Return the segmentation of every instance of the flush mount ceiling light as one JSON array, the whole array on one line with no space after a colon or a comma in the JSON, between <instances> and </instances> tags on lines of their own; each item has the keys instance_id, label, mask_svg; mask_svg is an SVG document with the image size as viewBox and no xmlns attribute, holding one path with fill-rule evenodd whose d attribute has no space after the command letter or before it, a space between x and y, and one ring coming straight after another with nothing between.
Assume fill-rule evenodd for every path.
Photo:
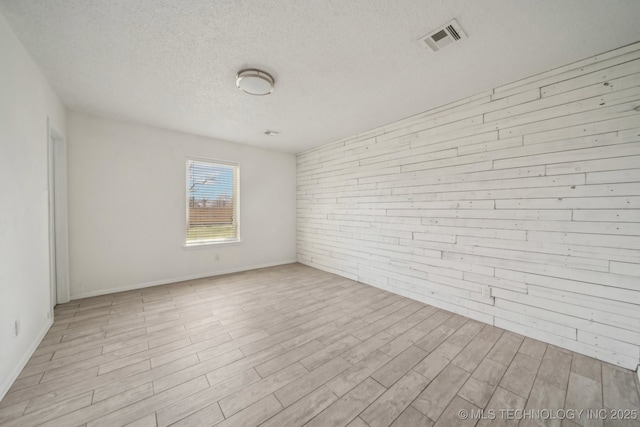
<instances>
[{"instance_id":1,"label":"flush mount ceiling light","mask_svg":"<svg viewBox=\"0 0 640 427\"><path fill-rule=\"evenodd\" d=\"M236 77L236 84L239 89L246 93L251 95L262 96L270 94L274 89L275 82L272 76L263 71L255 69L246 69L238 72Z\"/></svg>"}]
</instances>

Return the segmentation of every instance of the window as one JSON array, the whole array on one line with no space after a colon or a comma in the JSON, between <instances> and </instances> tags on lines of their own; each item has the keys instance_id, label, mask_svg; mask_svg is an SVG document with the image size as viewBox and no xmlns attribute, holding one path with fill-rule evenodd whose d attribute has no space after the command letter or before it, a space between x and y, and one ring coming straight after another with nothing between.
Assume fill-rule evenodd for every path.
<instances>
[{"instance_id":1,"label":"window","mask_svg":"<svg viewBox=\"0 0 640 427\"><path fill-rule=\"evenodd\" d=\"M239 168L237 164L224 162L188 159L186 164L187 168L187 197L186 246L195 245L239 241Z\"/></svg>"}]
</instances>

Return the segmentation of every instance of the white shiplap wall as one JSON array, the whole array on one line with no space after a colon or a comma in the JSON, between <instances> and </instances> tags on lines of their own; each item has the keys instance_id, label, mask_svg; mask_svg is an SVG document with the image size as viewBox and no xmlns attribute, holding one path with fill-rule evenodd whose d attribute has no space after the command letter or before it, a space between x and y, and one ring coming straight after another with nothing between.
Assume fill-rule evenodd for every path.
<instances>
[{"instance_id":1,"label":"white shiplap wall","mask_svg":"<svg viewBox=\"0 0 640 427\"><path fill-rule=\"evenodd\" d=\"M437 306L463 315L635 370L640 358L640 112L633 110L640 105L640 47L638 43L510 84L398 122L297 155L298 261Z\"/></svg>"}]
</instances>

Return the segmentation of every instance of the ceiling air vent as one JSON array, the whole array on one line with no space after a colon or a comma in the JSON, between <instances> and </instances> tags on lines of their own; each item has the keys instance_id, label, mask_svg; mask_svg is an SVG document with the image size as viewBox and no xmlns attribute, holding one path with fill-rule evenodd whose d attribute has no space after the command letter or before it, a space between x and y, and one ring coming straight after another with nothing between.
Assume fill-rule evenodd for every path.
<instances>
[{"instance_id":1,"label":"ceiling air vent","mask_svg":"<svg viewBox=\"0 0 640 427\"><path fill-rule=\"evenodd\" d=\"M420 38L419 41L422 46L434 52L436 52L446 47L467 37L462 29L455 19L450 22L426 35Z\"/></svg>"}]
</instances>

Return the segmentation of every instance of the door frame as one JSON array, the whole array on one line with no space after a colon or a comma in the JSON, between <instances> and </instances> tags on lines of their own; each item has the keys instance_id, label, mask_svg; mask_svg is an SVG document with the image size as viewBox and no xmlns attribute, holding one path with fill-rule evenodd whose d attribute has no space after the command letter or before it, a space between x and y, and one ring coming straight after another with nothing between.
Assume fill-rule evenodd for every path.
<instances>
[{"instance_id":1,"label":"door frame","mask_svg":"<svg viewBox=\"0 0 640 427\"><path fill-rule=\"evenodd\" d=\"M67 190L66 143L62 135L51 123L50 119L47 119L48 186L49 222L49 247L50 269L50 317L53 318L53 310L56 304L70 301L69 277L68 236L67 201Z\"/></svg>"}]
</instances>

